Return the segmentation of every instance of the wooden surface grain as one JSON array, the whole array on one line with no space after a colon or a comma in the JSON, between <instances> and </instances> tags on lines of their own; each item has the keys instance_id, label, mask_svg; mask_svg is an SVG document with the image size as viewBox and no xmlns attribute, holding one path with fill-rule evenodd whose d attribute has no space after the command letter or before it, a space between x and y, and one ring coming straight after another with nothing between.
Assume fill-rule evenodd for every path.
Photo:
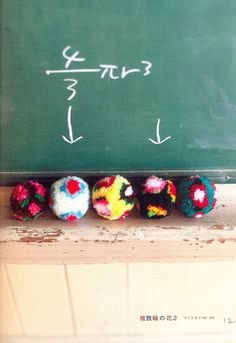
<instances>
[{"instance_id":1,"label":"wooden surface grain","mask_svg":"<svg viewBox=\"0 0 236 343\"><path fill-rule=\"evenodd\" d=\"M127 219L119 221L110 221L100 218L91 210L77 223L66 222L58 219L49 212L37 220L30 222L20 222L13 217L9 204L10 187L1 187L0 246L0 257L2 263L46 263L61 264L113 262L197 261L210 260L208 261L236 260L236 184L217 185L219 200L215 209L204 218L196 220L185 217L176 210L171 216L161 220L149 220L141 218L135 209Z\"/></svg>"}]
</instances>

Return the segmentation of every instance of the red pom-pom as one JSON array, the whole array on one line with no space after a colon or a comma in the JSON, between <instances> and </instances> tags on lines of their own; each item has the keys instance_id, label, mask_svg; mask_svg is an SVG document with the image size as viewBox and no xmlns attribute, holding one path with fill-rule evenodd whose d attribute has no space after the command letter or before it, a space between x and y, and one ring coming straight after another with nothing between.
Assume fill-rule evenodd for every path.
<instances>
[{"instance_id":1,"label":"red pom-pom","mask_svg":"<svg viewBox=\"0 0 236 343\"><path fill-rule=\"evenodd\" d=\"M47 206L47 192L44 186L35 181L27 181L17 185L12 192L10 199L11 207L13 211L16 218L20 220L26 221L34 219L39 217L45 210Z\"/></svg>"}]
</instances>

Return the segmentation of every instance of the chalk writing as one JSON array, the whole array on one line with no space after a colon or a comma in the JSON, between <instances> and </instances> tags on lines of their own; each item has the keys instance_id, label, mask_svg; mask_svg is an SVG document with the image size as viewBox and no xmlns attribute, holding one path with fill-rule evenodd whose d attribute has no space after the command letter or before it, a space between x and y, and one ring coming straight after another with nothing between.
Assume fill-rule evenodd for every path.
<instances>
[{"instance_id":1,"label":"chalk writing","mask_svg":"<svg viewBox=\"0 0 236 343\"><path fill-rule=\"evenodd\" d=\"M169 139L171 139L171 136L166 137L165 139L161 140L160 135L160 118L158 118L156 128L156 139L157 139L156 141L150 138L148 138L150 142L151 141L154 145L155 144L159 145L162 144Z\"/></svg>"},{"instance_id":2,"label":"chalk writing","mask_svg":"<svg viewBox=\"0 0 236 343\"><path fill-rule=\"evenodd\" d=\"M114 76L113 74L113 70L119 68L115 65L101 64L100 63L100 67L103 69L104 69L101 74L101 77L102 79L106 76L107 72L111 80L112 79L117 79L120 77L118 76Z\"/></svg>"},{"instance_id":3,"label":"chalk writing","mask_svg":"<svg viewBox=\"0 0 236 343\"><path fill-rule=\"evenodd\" d=\"M128 69L127 71L125 65L123 68L122 66L121 78L125 78L128 74L138 72L140 72L140 69Z\"/></svg>"},{"instance_id":4,"label":"chalk writing","mask_svg":"<svg viewBox=\"0 0 236 343\"><path fill-rule=\"evenodd\" d=\"M134 73L141 73L141 75L145 77L151 73L152 63L148 61L143 60L140 62L141 66L140 68L133 68L129 69L125 66L120 67L116 65L112 64L100 64L98 68L75 68L69 69L72 63L79 63L87 61L84 57L78 57L80 53L78 50L69 54L70 49L71 51L71 46L67 46L62 50L62 55L66 60L65 65L65 69L46 70L47 75L55 74L68 73L101 73L101 79L105 79L105 76L113 80L120 79L118 78L124 79L128 75ZM114 73L116 70L116 76Z\"/></svg>"},{"instance_id":5,"label":"chalk writing","mask_svg":"<svg viewBox=\"0 0 236 343\"><path fill-rule=\"evenodd\" d=\"M71 118L72 106L70 105L68 109L68 114L67 119L69 135L69 139L67 138L63 135L62 136L62 137L67 143L72 144L79 140L83 138L83 136L77 137L79 138L74 139L73 135L73 131L72 127Z\"/></svg>"},{"instance_id":6,"label":"chalk writing","mask_svg":"<svg viewBox=\"0 0 236 343\"><path fill-rule=\"evenodd\" d=\"M81 53L78 50L73 53L71 54L73 55L68 55L67 53L71 48L71 46L68 46L64 48L62 52L62 56L67 60L65 64L65 70L68 70L72 62L84 62L85 58L77 56ZM70 144L72 144L78 141L83 138L83 136L77 137L79 138L74 139L73 135L72 120L71 121L72 113L72 106L70 105L68 109L67 117L67 121L69 134L69 139L62 135L62 137L64 141ZM77 85L78 81L79 80L73 79L64 79L63 81L67 82L71 82L67 88L71 93L67 99L69 101L70 101L74 98L76 94L76 90L73 88Z\"/></svg>"},{"instance_id":7,"label":"chalk writing","mask_svg":"<svg viewBox=\"0 0 236 343\"><path fill-rule=\"evenodd\" d=\"M73 93L71 93L71 95L66 99L69 101L73 99L76 94L76 90L73 87L77 85L78 81L74 79L64 79L63 81L73 82L66 88Z\"/></svg>"},{"instance_id":8,"label":"chalk writing","mask_svg":"<svg viewBox=\"0 0 236 343\"><path fill-rule=\"evenodd\" d=\"M151 72L152 64L150 61L145 60L141 60L139 67L135 66L134 68L128 68L125 66L119 67L118 65L110 64L99 64L99 67L91 68L71 68L72 64L78 63L82 63L86 61L86 57L79 57L80 53L79 50L72 51L71 45L67 45L62 51L62 55L65 60L64 69L58 69L46 70L46 75L56 74L77 73L100 73L100 78L103 79L108 78L112 80L125 79L128 75L135 74L140 74L144 77L148 76ZM72 144L78 141L84 137L82 136L74 139L73 135L72 120L72 106L70 105L68 109L67 116L67 120L69 135L69 139L62 135L65 142ZM75 87L78 83L78 80L74 78L66 78L62 81L70 83L67 88L71 93L66 100L70 101L73 100L76 95ZM160 135L160 120L158 117L156 128L156 140L148 138L150 142L156 145L162 144L171 138L171 135L161 140Z\"/></svg>"},{"instance_id":9,"label":"chalk writing","mask_svg":"<svg viewBox=\"0 0 236 343\"><path fill-rule=\"evenodd\" d=\"M99 72L101 71L100 67L99 69L68 69L50 70L46 70L46 74L48 75L53 74L70 73L94 73Z\"/></svg>"},{"instance_id":10,"label":"chalk writing","mask_svg":"<svg viewBox=\"0 0 236 343\"><path fill-rule=\"evenodd\" d=\"M68 61L65 64L65 68L68 69L71 63L74 62L84 62L85 60L85 58L77 58L78 54L81 52L77 51L70 56L67 55L68 50L72 49L71 48L71 46L67 46L67 48L66 46L62 52L63 57Z\"/></svg>"},{"instance_id":11,"label":"chalk writing","mask_svg":"<svg viewBox=\"0 0 236 343\"><path fill-rule=\"evenodd\" d=\"M145 67L145 74L144 72L143 76L146 76L150 74L150 70L152 66L152 63L148 61L141 61L141 63L146 64L148 65Z\"/></svg>"}]
</instances>

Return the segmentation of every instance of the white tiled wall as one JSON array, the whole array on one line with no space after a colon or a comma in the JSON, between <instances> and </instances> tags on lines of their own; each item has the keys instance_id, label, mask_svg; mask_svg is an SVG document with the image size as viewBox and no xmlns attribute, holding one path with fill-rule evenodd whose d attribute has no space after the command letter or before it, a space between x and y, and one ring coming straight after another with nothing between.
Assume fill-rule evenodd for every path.
<instances>
[{"instance_id":1,"label":"white tiled wall","mask_svg":"<svg viewBox=\"0 0 236 343\"><path fill-rule=\"evenodd\" d=\"M212 335L223 334L230 334L236 337L236 262L218 262L216 263L132 263L61 265L2 265L0 269L1 285L1 302L0 306L1 314L0 328L3 342L13 336L16 342L23 337L29 337L34 343L34 337L42 337L41 342L51 337L75 337L83 335L143 335L208 334ZM160 320L156 321L141 321L139 317L148 315L177 316L177 321ZM206 315L208 319L200 319L198 318ZM212 315L215 319L209 319Z\"/></svg>"}]
</instances>

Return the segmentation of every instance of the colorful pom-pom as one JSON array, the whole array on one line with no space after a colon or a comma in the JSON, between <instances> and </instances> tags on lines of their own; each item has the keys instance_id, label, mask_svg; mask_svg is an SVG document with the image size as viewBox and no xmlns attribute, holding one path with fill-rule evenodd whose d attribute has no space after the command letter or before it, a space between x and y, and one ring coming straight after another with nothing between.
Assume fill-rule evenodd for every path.
<instances>
[{"instance_id":1,"label":"colorful pom-pom","mask_svg":"<svg viewBox=\"0 0 236 343\"><path fill-rule=\"evenodd\" d=\"M117 175L118 176L112 176L106 177L98 181L94 186L92 192L92 198L93 206L98 214L103 217L110 220L114 220L122 218L125 218L132 209L135 203L133 189L131 185L128 180L121 176Z\"/></svg>"},{"instance_id":2,"label":"colorful pom-pom","mask_svg":"<svg viewBox=\"0 0 236 343\"><path fill-rule=\"evenodd\" d=\"M84 216L87 211L89 207L89 199L90 193L88 184L82 179L78 177L72 176L67 176L69 177L62 178L53 183L50 190L49 199L49 205L52 211L55 215L61 219L71 221L75 221L79 219Z\"/></svg>"},{"instance_id":3,"label":"colorful pom-pom","mask_svg":"<svg viewBox=\"0 0 236 343\"><path fill-rule=\"evenodd\" d=\"M177 205L181 212L182 212L189 217L200 218L211 211L215 206L217 199L217 193L216 188L214 183L210 181L205 177L195 176L190 176L183 179L179 185L178 190Z\"/></svg>"},{"instance_id":4,"label":"colorful pom-pom","mask_svg":"<svg viewBox=\"0 0 236 343\"><path fill-rule=\"evenodd\" d=\"M47 206L47 194L45 187L38 182L29 180L21 183L17 185L13 190L10 197L10 204L16 218L23 221L27 221L38 218L45 210Z\"/></svg>"},{"instance_id":5,"label":"colorful pom-pom","mask_svg":"<svg viewBox=\"0 0 236 343\"><path fill-rule=\"evenodd\" d=\"M175 205L176 197L176 189L172 181L159 178L155 176L151 176L145 180L138 195L138 199L137 206L140 211L141 215L146 218L153 219L159 219L170 215Z\"/></svg>"}]
</instances>

